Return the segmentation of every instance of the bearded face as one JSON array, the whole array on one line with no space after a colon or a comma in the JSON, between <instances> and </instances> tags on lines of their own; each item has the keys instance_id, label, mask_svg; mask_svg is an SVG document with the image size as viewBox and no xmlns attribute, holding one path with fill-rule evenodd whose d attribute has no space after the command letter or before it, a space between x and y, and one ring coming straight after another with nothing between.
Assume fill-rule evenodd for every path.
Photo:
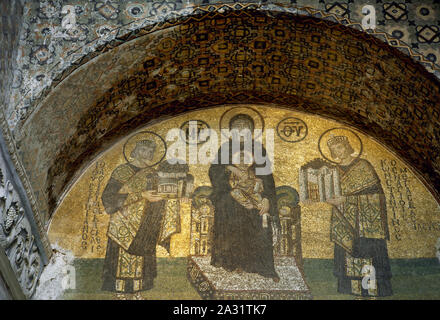
<instances>
[{"instance_id":1,"label":"bearded face","mask_svg":"<svg viewBox=\"0 0 440 320\"><path fill-rule=\"evenodd\" d=\"M353 153L353 150L349 144L341 142L342 143L336 143L331 145L330 148L331 154L334 159L341 161L350 158L352 153Z\"/></svg>"}]
</instances>

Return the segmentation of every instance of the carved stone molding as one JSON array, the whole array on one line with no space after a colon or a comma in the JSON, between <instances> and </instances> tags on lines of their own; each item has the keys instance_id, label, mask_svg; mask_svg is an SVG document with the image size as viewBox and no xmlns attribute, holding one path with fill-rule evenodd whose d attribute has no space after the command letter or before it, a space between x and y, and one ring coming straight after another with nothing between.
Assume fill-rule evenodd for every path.
<instances>
[{"instance_id":1,"label":"carved stone molding","mask_svg":"<svg viewBox=\"0 0 440 320\"><path fill-rule=\"evenodd\" d=\"M22 164L17 156L17 150L12 138L3 113L0 109L0 124L2 128L0 132L0 147L4 153L8 155L8 161L14 168L16 178L23 184L22 190L30 207L30 212L32 212L34 222L38 228L38 232L46 255L50 258L51 252L51 247L46 232L46 227L43 222L36 200L34 193ZM4 162L4 158L0 152L0 162Z\"/></svg>"},{"instance_id":2,"label":"carved stone molding","mask_svg":"<svg viewBox=\"0 0 440 320\"><path fill-rule=\"evenodd\" d=\"M35 223L32 212L21 188L17 183L17 178L15 172L10 167L11 165L5 157L4 144L0 142L1 151L0 159L0 249L3 250L9 262L10 266L6 271L0 270L3 273L7 273L11 268L16 279L5 279L19 284L24 297L30 298L34 292L44 265L47 260L47 256L44 252L37 225Z\"/></svg>"}]
</instances>

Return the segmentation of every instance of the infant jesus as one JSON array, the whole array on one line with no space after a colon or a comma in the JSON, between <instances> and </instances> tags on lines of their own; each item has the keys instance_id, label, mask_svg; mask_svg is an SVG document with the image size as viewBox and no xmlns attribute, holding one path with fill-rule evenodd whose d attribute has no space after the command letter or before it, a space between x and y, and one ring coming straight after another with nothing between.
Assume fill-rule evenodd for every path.
<instances>
[{"instance_id":1,"label":"infant jesus","mask_svg":"<svg viewBox=\"0 0 440 320\"><path fill-rule=\"evenodd\" d=\"M267 198L263 198L261 194L264 188L262 180L256 177L254 166L243 166L245 167L228 165L227 169L232 173L231 178L231 183L232 189L231 193L232 197L247 208L256 208L261 211L259 213L262 217L262 224L264 228L268 228L269 206L269 201Z\"/></svg>"}]
</instances>

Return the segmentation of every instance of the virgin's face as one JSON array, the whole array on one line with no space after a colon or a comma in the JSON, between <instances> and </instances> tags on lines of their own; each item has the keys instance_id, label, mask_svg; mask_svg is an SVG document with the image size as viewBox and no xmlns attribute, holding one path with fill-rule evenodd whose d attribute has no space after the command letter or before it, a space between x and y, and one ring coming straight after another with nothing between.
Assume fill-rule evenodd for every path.
<instances>
[{"instance_id":1,"label":"virgin's face","mask_svg":"<svg viewBox=\"0 0 440 320\"><path fill-rule=\"evenodd\" d=\"M252 130L252 125L249 120L243 119L236 119L231 125L231 129L236 129L240 131L244 129Z\"/></svg>"}]
</instances>

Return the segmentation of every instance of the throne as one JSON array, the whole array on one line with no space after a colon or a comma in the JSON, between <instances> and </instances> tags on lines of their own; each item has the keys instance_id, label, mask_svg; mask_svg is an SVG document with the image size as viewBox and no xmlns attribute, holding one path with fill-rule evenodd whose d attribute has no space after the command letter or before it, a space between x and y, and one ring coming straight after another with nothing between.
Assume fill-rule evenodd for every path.
<instances>
[{"instance_id":1,"label":"throne","mask_svg":"<svg viewBox=\"0 0 440 320\"><path fill-rule=\"evenodd\" d=\"M191 224L191 239L190 256L188 260L187 273L189 280L203 299L244 299L248 300L259 299L289 299L294 300L301 299L311 299L312 297L303 275L303 268L301 244L301 225L299 201L299 196L296 190L288 186L281 186L276 189L278 208L281 228L277 243L274 244L274 257L275 267L280 277L278 284L272 280L253 273L238 273L226 271L222 268L217 268L211 265L212 228L214 219L214 208L209 198L211 187L203 186L195 190L192 197Z\"/></svg>"}]
</instances>

